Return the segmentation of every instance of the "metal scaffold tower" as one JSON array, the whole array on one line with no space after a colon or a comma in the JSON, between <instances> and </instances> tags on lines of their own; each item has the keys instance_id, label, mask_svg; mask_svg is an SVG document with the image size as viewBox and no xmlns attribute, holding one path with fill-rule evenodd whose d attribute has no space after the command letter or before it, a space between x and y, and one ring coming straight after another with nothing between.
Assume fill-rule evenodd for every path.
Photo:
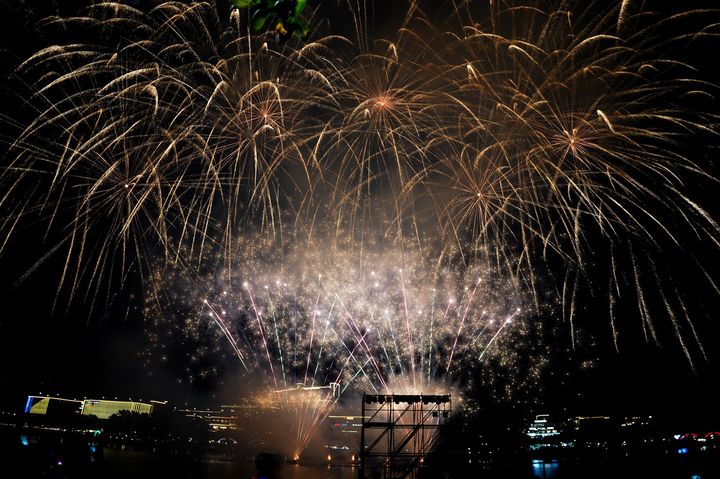
<instances>
[{"instance_id":1,"label":"metal scaffold tower","mask_svg":"<svg viewBox=\"0 0 720 479\"><path fill-rule=\"evenodd\" d=\"M362 418L360 464L360 479L394 479L417 478L424 465L425 457L432 449L436 441L439 427L451 416L451 395L372 395L364 394L362 404Z\"/></svg>"}]
</instances>

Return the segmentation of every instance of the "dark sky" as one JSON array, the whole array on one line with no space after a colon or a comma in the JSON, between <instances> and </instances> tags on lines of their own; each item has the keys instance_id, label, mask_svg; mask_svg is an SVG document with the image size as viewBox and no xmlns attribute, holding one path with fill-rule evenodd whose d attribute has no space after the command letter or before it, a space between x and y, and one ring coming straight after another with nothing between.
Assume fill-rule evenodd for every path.
<instances>
[{"instance_id":1,"label":"dark sky","mask_svg":"<svg viewBox=\"0 0 720 479\"><path fill-rule=\"evenodd\" d=\"M62 308L50 311L56 290L56 264L46 264L21 284L14 284L41 254L42 243L38 238L39 232L29 231L24 238L17 238L6 247L0 263L0 410L21 410L24 395L38 392L71 396L102 396L165 399L192 403L213 402L223 396L222 386L215 384L196 389L178 383L174 372L160 366L146 368L141 355L145 345L140 315L133 309L128 312L125 302L107 311L90 313L87 307L74 305L66 311ZM717 300L707 302L709 320L704 320L703 336L709 359L696 361L693 372L677 343L671 340L657 346L629 333L631 338L623 340L620 354L614 353L604 324L598 328L605 336L597 350L577 353L581 358L588 355L600 359L593 369L573 372L568 385L547 391L549 409L574 406L576 414L629 413L663 413L670 416L694 418L706 416L716 429L720 427L720 419L713 390L720 372L717 355L717 327L713 325ZM4 59L0 69L5 83L12 64L42 45L42 40L34 31L34 22L44 15L58 13L71 14L83 1L10 0L0 3L0 58ZM606 321L601 313L586 310L587 316L599 321ZM708 264L708 269L713 270L718 265Z\"/></svg>"}]
</instances>

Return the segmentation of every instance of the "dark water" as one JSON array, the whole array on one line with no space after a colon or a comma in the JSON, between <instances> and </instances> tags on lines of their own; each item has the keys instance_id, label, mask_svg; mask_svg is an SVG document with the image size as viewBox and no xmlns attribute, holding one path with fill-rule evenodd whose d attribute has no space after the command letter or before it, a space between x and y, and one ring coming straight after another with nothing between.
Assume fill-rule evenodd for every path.
<instances>
[{"instance_id":1,"label":"dark water","mask_svg":"<svg viewBox=\"0 0 720 479\"><path fill-rule=\"evenodd\" d=\"M240 479L354 479L358 476L356 467L349 464L336 464L330 467L326 464L287 464L278 456L270 456L270 460L256 462L254 455L248 458L199 453L191 448L175 445L171 448L153 451L147 449L122 446L107 447L91 435L81 435L59 431L25 432L0 428L0 478L97 479L223 479L227 478Z\"/></svg>"},{"instance_id":2,"label":"dark water","mask_svg":"<svg viewBox=\"0 0 720 479\"><path fill-rule=\"evenodd\" d=\"M617 452L597 451L591 453L567 454L563 457L546 457L542 459L530 457L520 457L514 462L504 461L500 464L493 461L486 461L484 465L468 467L463 471L456 468L449 473L451 478L475 477L486 479L720 479L720 455L716 452L682 455L654 450L654 451Z\"/></svg>"},{"instance_id":3,"label":"dark water","mask_svg":"<svg viewBox=\"0 0 720 479\"><path fill-rule=\"evenodd\" d=\"M164 477L182 479L186 478L223 479L227 478L240 479L264 477L268 479L353 479L357 477L356 468L352 467L336 466L281 464L273 467L257 468L254 462L240 462L208 457L197 461L188 458L160 455L143 451L131 451L107 448L104 451L104 464L102 468L102 477L106 479L120 479L135 478L139 479Z\"/></svg>"},{"instance_id":4,"label":"dark water","mask_svg":"<svg viewBox=\"0 0 720 479\"><path fill-rule=\"evenodd\" d=\"M597 458L593 460L587 458L534 460L531 465L533 478L552 479L720 479L720 468L715 464L710 464L702 459L691 459L668 455L653 454L652 455L636 457L632 456L606 457Z\"/></svg>"},{"instance_id":5,"label":"dark water","mask_svg":"<svg viewBox=\"0 0 720 479\"><path fill-rule=\"evenodd\" d=\"M171 456L143 451L123 450L105 447L102 452L102 460L94 466L79 468L75 465L70 464L63 468L38 468L36 464L25 464L19 468L22 474L12 474L10 469L0 467L0 477L37 477L59 479L89 478L106 479L156 479L160 478L191 479L359 479L358 468L347 466L306 465L281 464L271 469L258 469L253 462L241 462L208 458L197 460L180 456ZM720 479L719 469L710 469L698 464L693 464L674 458L660 457L654 459L606 458L595 460L581 461L562 459L528 460L525 464L521 463L499 467L490 462L481 467L450 467L445 471L426 474L421 477L444 479L457 478L502 479L691 479Z\"/></svg>"},{"instance_id":6,"label":"dark water","mask_svg":"<svg viewBox=\"0 0 720 479\"><path fill-rule=\"evenodd\" d=\"M358 469L350 464L329 466L325 464L288 464L280 460L257 464L252 458L231 460L221 456L194 453L189 449L179 448L156 452L128 447L105 447L90 436L79 437L58 432L32 437L22 431L0 431L0 478L103 479L226 479L359 479ZM572 455L539 459L526 455L519 455L512 460L487 457L467 463L457 458L436 458L435 469L426 469L417 477L437 479L475 478L488 479L720 479L720 451L690 451L683 454L655 451L630 454L612 454L600 451L594 454Z\"/></svg>"}]
</instances>

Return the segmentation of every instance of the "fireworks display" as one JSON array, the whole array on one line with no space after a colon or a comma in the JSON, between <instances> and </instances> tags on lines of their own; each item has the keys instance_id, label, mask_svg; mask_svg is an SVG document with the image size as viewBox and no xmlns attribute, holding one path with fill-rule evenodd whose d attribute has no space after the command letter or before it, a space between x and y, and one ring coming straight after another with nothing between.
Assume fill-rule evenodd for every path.
<instances>
[{"instance_id":1,"label":"fireworks display","mask_svg":"<svg viewBox=\"0 0 720 479\"><path fill-rule=\"evenodd\" d=\"M312 245L292 246L281 252L271 241L238 241L232 267L213 268L207 273L190 276L185 268L163 268L155 277L146 304L146 315L155 321L151 329L156 351L167 354L168 337L193 344L211 344L204 347L186 347L192 372L200 377L215 372L202 370L204 364L216 369L222 353L212 348L222 344L257 382L259 392L272 395L298 426L296 451L302 451L311 434L345 392L366 391L405 394L419 393L434 394L469 382L472 365L490 364L488 357L513 369L513 358L532 324L527 311L531 303L516 284L499 277L489 266L455 269L433 265L416 253L373 245L362 257ZM536 378L546 361L538 360L527 378L519 376L512 379L515 386ZM213 355L212 362L202 356Z\"/></svg>"},{"instance_id":2,"label":"fireworks display","mask_svg":"<svg viewBox=\"0 0 720 479\"><path fill-rule=\"evenodd\" d=\"M209 337L214 341L189 354L196 374L213 374L200 357L230 353L267 390L286 398L292 388L311 393L299 420L297 446L301 450L315 427L345 389L401 392L467 382L486 356L508 357L530 347L521 343L529 318L563 319L574 342L581 299L592 293L607 309L608 337L618 347L620 330L639 324L647 340L656 340L669 328L690 361L705 352L680 275L702 276L717 295L716 276L698 257L697 244L716 253L720 232L705 188L717 179L702 149L717 142L716 86L689 60L718 34L718 12L712 9L669 12L644 2L525 1L393 2L383 29L370 24L378 9L370 2L308 2L309 37L279 42L273 33L252 34L242 13L205 2L166 2L146 11L114 2L93 4L79 17L47 19L42 26L48 37L63 39L30 57L17 67L30 120L9 119L17 127L0 174L2 246L26 226L41 224L49 246L40 263L54 256L64 256L58 295L112 297L132 274L142 279L151 337L162 350L165 330L186 338ZM634 321L618 317L617 304L632 305ZM681 255L684 274L664 258Z\"/></svg>"}]
</instances>

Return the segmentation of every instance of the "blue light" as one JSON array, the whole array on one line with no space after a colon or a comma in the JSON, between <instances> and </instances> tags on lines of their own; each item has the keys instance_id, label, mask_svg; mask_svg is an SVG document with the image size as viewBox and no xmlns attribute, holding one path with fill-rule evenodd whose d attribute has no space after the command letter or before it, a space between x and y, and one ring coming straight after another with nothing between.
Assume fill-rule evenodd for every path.
<instances>
[{"instance_id":1,"label":"blue light","mask_svg":"<svg viewBox=\"0 0 720 479\"><path fill-rule=\"evenodd\" d=\"M687 454L688 452L688 448L682 448L678 449L678 454Z\"/></svg>"},{"instance_id":2,"label":"blue light","mask_svg":"<svg viewBox=\"0 0 720 479\"><path fill-rule=\"evenodd\" d=\"M559 471L559 464L557 460L553 459L549 461L540 459L532 459L533 478L557 478Z\"/></svg>"},{"instance_id":3,"label":"blue light","mask_svg":"<svg viewBox=\"0 0 720 479\"><path fill-rule=\"evenodd\" d=\"M29 446L29 442L27 436L23 434L23 435L20 436L21 444L24 446Z\"/></svg>"},{"instance_id":4,"label":"blue light","mask_svg":"<svg viewBox=\"0 0 720 479\"><path fill-rule=\"evenodd\" d=\"M28 396L24 413L29 413L30 409L32 405L32 397L30 396Z\"/></svg>"}]
</instances>

